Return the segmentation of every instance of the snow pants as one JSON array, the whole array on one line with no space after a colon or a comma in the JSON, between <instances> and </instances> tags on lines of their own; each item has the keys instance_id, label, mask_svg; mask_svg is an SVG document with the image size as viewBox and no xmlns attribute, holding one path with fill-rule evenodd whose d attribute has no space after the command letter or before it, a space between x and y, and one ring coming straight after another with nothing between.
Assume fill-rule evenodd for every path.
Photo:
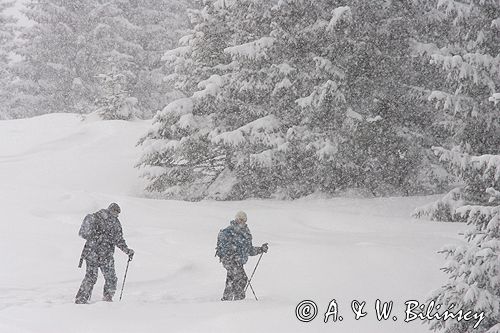
<instances>
[{"instance_id":1,"label":"snow pants","mask_svg":"<svg viewBox=\"0 0 500 333\"><path fill-rule=\"evenodd\" d=\"M245 298L245 290L248 280L248 278L243 267L243 264L233 261L226 261L222 261L224 267L227 271L227 274L225 288L223 295L222 300L241 300Z\"/></svg>"},{"instance_id":2,"label":"snow pants","mask_svg":"<svg viewBox=\"0 0 500 333\"><path fill-rule=\"evenodd\" d=\"M112 300L116 290L117 280L114 264L114 258L110 257L109 259L104 260L100 263L96 263L92 261L86 260L86 274L83 280L76 296L76 303L88 303L91 297L93 288L98 279L98 270L100 269L104 277L105 281L103 293L103 298L106 300Z\"/></svg>"}]
</instances>

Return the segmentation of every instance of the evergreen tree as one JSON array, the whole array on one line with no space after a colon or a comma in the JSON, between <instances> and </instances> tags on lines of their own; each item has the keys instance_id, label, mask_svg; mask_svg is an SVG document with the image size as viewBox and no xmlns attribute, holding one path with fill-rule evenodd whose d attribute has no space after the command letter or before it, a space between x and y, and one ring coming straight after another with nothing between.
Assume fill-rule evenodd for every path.
<instances>
[{"instance_id":1,"label":"evergreen tree","mask_svg":"<svg viewBox=\"0 0 500 333\"><path fill-rule=\"evenodd\" d=\"M160 97L168 88L159 77L160 65L160 49L171 44L175 33L165 30L177 26L182 27L182 16L169 10L183 10L183 0L166 3L155 1L123 1L117 0L107 1L31 0L27 5L26 16L35 23L21 35L22 42L15 51L23 58L16 66L16 74L19 78L16 87L16 107L27 116L53 112L70 112L89 113L96 109L96 99L104 94L101 90L99 74L109 73L111 69L108 60L111 54L118 52L128 57L132 57L134 65L126 83L126 89L132 95L138 98L144 116L149 116L166 97ZM152 93L157 87L158 93Z\"/></svg>"},{"instance_id":2,"label":"evergreen tree","mask_svg":"<svg viewBox=\"0 0 500 333\"><path fill-rule=\"evenodd\" d=\"M180 39L180 46L165 53L163 58L170 73L165 79L174 88L188 96L172 102L154 117L152 130L139 142L143 148L143 155L138 165L144 175L150 182L146 190L154 195L181 197L188 199L198 199L203 197L203 192L213 180L213 177L222 171L221 162L225 157L222 152L212 150L208 134L212 131L215 96L223 81L221 75L229 70L222 65L230 59L223 51L229 40L230 34L228 25L224 24L227 12L224 7L208 1L201 9L191 9L189 14L193 27L189 34Z\"/></svg>"},{"instance_id":3,"label":"evergreen tree","mask_svg":"<svg viewBox=\"0 0 500 333\"><path fill-rule=\"evenodd\" d=\"M159 159L147 149L141 165L154 167L156 171L148 175L156 191L161 192L174 185L189 197L191 184L198 183L195 197L213 197L227 199L240 199L250 197L299 197L318 191L331 193L347 187L373 187L376 194L385 193L384 184L390 184L389 193L398 189L407 193L415 183L413 176L420 161L417 123L419 119L403 113L410 100L423 104L422 95L406 77L417 76L395 69L409 60L409 32L404 30L403 20L390 20L396 14L408 18L415 14L396 2L384 9L375 2L355 2L353 8L346 6L340 1L281 1L277 4L249 0L208 2L202 11L201 19L192 34L182 39L183 46L167 53L165 59L175 66L175 72L167 77L188 96L194 96L194 117L204 116L203 145L201 150L192 149L185 152L176 145L175 161L182 161L195 170L210 169L214 166L201 157L201 164L191 163L202 156L212 161L217 156L217 171L197 178L194 172L171 183L171 159ZM156 147L168 146L182 137L172 137L168 128L180 127L181 115L174 117L170 108L170 116L163 112L149 137L154 138ZM201 131L191 129L181 134L186 143L198 136ZM195 93L200 82L201 87L211 87L210 94ZM383 102L373 105L375 96ZM380 140L371 140L374 133ZM414 94L407 98L408 90Z\"/></svg>"},{"instance_id":4,"label":"evergreen tree","mask_svg":"<svg viewBox=\"0 0 500 333\"><path fill-rule=\"evenodd\" d=\"M436 152L440 159L466 183L464 190L470 200L466 202L454 212L473 227L464 234L467 242L464 246L447 246L441 251L447 256L447 264L443 270L450 275L449 282L434 292L429 300L434 300L445 309L454 304L456 310L461 309L484 313L485 318L477 328L472 326L476 323L469 321L433 321L430 326L436 330L442 330L446 333L485 332L497 332L500 322L500 191L500 155L489 155L473 156L455 151L451 151L437 148Z\"/></svg>"},{"instance_id":5,"label":"evergreen tree","mask_svg":"<svg viewBox=\"0 0 500 333\"><path fill-rule=\"evenodd\" d=\"M432 220L447 221L465 221L473 227L464 234L467 242L464 246L448 246L443 249L448 261L444 269L450 276L449 282L434 292L431 298L444 309L455 303L454 309L472 310L476 312L484 311L485 319L476 329L473 322L437 321L430 323L433 329L450 333L473 332L497 332L500 327L500 310L499 217L500 158L498 149L500 141L500 114L497 103L497 96L500 82L498 72L499 65L498 20L500 13L500 4L495 1L445 1L426 1L430 9L429 14L435 34L427 34L427 43L418 45L420 52L437 70L427 86L432 90L428 99L435 103L441 112L436 127L438 143L453 149L437 147L433 150L450 172L459 178L464 185L454 189L437 202L416 211L417 216L429 216Z\"/></svg>"},{"instance_id":6,"label":"evergreen tree","mask_svg":"<svg viewBox=\"0 0 500 333\"><path fill-rule=\"evenodd\" d=\"M113 52L108 60L109 72L99 75L101 82L101 95L97 101L97 114L101 116L104 120L129 120L135 118L138 113L136 109L137 99L130 96L130 92L126 90L132 73L127 67L133 67L134 64L130 62L133 58L119 53L120 52Z\"/></svg>"},{"instance_id":7,"label":"evergreen tree","mask_svg":"<svg viewBox=\"0 0 500 333\"><path fill-rule=\"evenodd\" d=\"M472 154L480 154L497 153L500 145L500 114L498 104L498 99L500 88L500 59L498 55L500 51L499 35L500 31L500 3L496 1L476 1L470 0L462 1L446 0L444 1L429 1L435 6L432 18L438 28L435 34L427 37L427 43L422 48L422 54L429 59L431 64L441 76L441 80L433 80L429 100L435 104L437 108L443 111L436 127L442 138L440 144L450 147L459 146L462 151Z\"/></svg>"},{"instance_id":8,"label":"evergreen tree","mask_svg":"<svg viewBox=\"0 0 500 333\"><path fill-rule=\"evenodd\" d=\"M175 97L175 91L163 80L164 74L164 64L161 59L166 50L174 49L180 37L186 33L189 21L186 8L192 3L188 0L163 1L151 0L139 0L130 3L127 13L127 18L135 25L140 28L133 38L134 42L142 47L143 53L137 60L138 66L136 70L137 79L133 91L139 102L138 106L143 112L145 117L152 117L156 111L161 109Z\"/></svg>"},{"instance_id":9,"label":"evergreen tree","mask_svg":"<svg viewBox=\"0 0 500 333\"><path fill-rule=\"evenodd\" d=\"M107 71L109 54L118 52L128 57L133 66L128 66L128 77L126 90L138 99L138 105L143 117L151 116L168 97L169 87L160 77L162 69L161 54L172 45L185 21L185 1L162 2L145 0L131 2L125 1L110 1L99 5L94 13L98 23L93 33L93 43L97 46L94 57L102 61L100 68L101 73Z\"/></svg>"},{"instance_id":10,"label":"evergreen tree","mask_svg":"<svg viewBox=\"0 0 500 333\"><path fill-rule=\"evenodd\" d=\"M230 57L222 51L229 45L232 33L228 22L229 18L228 9L217 2L203 1L204 5L197 9L189 9L188 13L192 27L184 37L180 38L178 47L168 51L164 54L162 58L165 63L167 74L165 80L174 88L182 93L186 96L190 96L199 89L198 83L207 79L213 75L222 75L230 69L226 65L229 63ZM225 4L224 0L220 2Z\"/></svg>"},{"instance_id":11,"label":"evergreen tree","mask_svg":"<svg viewBox=\"0 0 500 333\"><path fill-rule=\"evenodd\" d=\"M352 21L339 49L333 52L330 60L346 70L346 99L349 109L349 114L353 117L354 127L349 133L345 159L351 165L344 173L350 186L369 189L374 195L399 194L411 194L422 190L419 183L430 165L422 162L422 156L428 143L425 139L426 126L432 119L430 110L424 106L425 102L417 66L413 60L412 41L421 37L416 29L418 6L411 1L355 1L349 3L352 14ZM337 34L343 31L339 28Z\"/></svg>"},{"instance_id":12,"label":"evergreen tree","mask_svg":"<svg viewBox=\"0 0 500 333\"><path fill-rule=\"evenodd\" d=\"M14 97L12 87L15 77L12 73L11 64L11 54L14 47L14 40L15 34L18 29L16 25L16 19L4 12L16 3L13 1L0 0L0 119L8 119L14 117L15 113L12 109L12 105Z\"/></svg>"},{"instance_id":13,"label":"evergreen tree","mask_svg":"<svg viewBox=\"0 0 500 333\"><path fill-rule=\"evenodd\" d=\"M284 125L284 144L278 147L278 152L285 148L277 164L280 169L280 178L284 179L278 186L279 195L287 197L299 197L317 191L332 193L340 186L340 171L345 162L341 156L342 150L349 124L347 115L346 84L346 71L332 55L333 50L342 49L346 32L352 23L352 13L350 7L342 6L340 2L283 1L273 8L271 37L275 38L274 47L270 53L274 55L276 64L281 67L279 74L273 81L272 101L276 115Z\"/></svg>"},{"instance_id":14,"label":"evergreen tree","mask_svg":"<svg viewBox=\"0 0 500 333\"><path fill-rule=\"evenodd\" d=\"M498 154L500 145L500 112L497 97L500 85L500 59L498 55L500 51L498 18L500 14L500 3L493 1L468 1L461 2L449 1L429 2L436 8L430 12L440 35L427 37L432 43L420 45L421 52L439 72L442 77L433 81L433 89L429 96L429 100L435 103L441 112L437 122L440 135L436 135L437 143L450 148L456 154ZM419 216L426 215L435 220L454 221L464 221L462 215L457 213L457 209L465 204L484 204L484 191L488 187L472 174L467 176L467 184L463 187L454 189L443 198L434 204L418 209L415 214Z\"/></svg>"},{"instance_id":15,"label":"evergreen tree","mask_svg":"<svg viewBox=\"0 0 500 333\"><path fill-rule=\"evenodd\" d=\"M134 41L134 37L140 32L141 28L132 23L127 17L130 9L130 2L110 1L98 5L92 13L97 23L91 34L92 54L97 63L98 76L97 95L97 112L104 119L130 119L138 114L135 108L137 100L133 97L138 78L137 73L140 60L144 53L143 47Z\"/></svg>"},{"instance_id":16,"label":"evergreen tree","mask_svg":"<svg viewBox=\"0 0 500 333\"><path fill-rule=\"evenodd\" d=\"M9 55L12 50L15 30L15 19L4 13L5 10L13 6L14 2L12 1L0 0L0 119L10 118L12 116L10 108L10 104L12 99L11 93L9 88L14 78L13 77L10 70L9 65L10 60Z\"/></svg>"},{"instance_id":17,"label":"evergreen tree","mask_svg":"<svg viewBox=\"0 0 500 333\"><path fill-rule=\"evenodd\" d=\"M25 117L39 114L57 112L83 112L92 110L92 104L96 92L94 83L95 79L96 60L89 51L92 46L88 37L96 23L90 14L96 7L96 1L68 0L33 0L26 4L27 9L25 15L35 23L29 27L20 35L22 42L15 50L23 59L16 64L15 71L20 80L17 86L16 97L16 104Z\"/></svg>"}]
</instances>

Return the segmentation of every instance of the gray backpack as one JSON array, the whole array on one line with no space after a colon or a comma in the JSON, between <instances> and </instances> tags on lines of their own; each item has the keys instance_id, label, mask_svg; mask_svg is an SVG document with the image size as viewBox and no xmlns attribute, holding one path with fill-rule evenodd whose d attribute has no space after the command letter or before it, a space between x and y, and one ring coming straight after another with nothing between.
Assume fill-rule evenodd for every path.
<instances>
[{"instance_id":1,"label":"gray backpack","mask_svg":"<svg viewBox=\"0 0 500 333\"><path fill-rule=\"evenodd\" d=\"M95 218L94 214L90 214L86 215L82 223L81 227L79 231L79 236L87 240L91 238L93 236L95 229Z\"/></svg>"}]
</instances>

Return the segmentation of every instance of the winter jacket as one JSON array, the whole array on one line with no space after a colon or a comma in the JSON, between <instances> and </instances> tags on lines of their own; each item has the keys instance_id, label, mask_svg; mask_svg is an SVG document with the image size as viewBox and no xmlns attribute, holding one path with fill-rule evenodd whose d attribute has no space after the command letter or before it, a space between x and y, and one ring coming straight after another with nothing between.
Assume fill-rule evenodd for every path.
<instances>
[{"instance_id":1,"label":"winter jacket","mask_svg":"<svg viewBox=\"0 0 500 333\"><path fill-rule=\"evenodd\" d=\"M107 209L103 209L93 214L90 214L86 216L78 234L87 240L82 254L82 258L97 264L103 264L110 260L114 254L115 246L119 248L128 255L129 249L123 237L123 232L120 222L117 217L113 216Z\"/></svg>"},{"instance_id":2,"label":"winter jacket","mask_svg":"<svg viewBox=\"0 0 500 333\"><path fill-rule=\"evenodd\" d=\"M254 247L252 244L252 236L247 225L243 226L239 225L236 221L231 221L228 227L220 231L217 244L216 255L220 258L222 262L236 262L244 265L248 260L248 256L254 256L261 253L262 251L260 247Z\"/></svg>"}]
</instances>

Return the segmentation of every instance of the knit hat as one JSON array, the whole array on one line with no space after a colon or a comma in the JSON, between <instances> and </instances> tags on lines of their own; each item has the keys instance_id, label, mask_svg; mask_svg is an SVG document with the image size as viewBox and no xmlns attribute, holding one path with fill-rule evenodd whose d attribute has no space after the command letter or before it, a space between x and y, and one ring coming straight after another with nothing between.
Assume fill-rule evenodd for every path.
<instances>
[{"instance_id":1,"label":"knit hat","mask_svg":"<svg viewBox=\"0 0 500 333\"><path fill-rule=\"evenodd\" d=\"M247 214L245 212L241 211L240 211L235 215L235 219L238 220L240 220L246 222L247 220Z\"/></svg>"},{"instance_id":2,"label":"knit hat","mask_svg":"<svg viewBox=\"0 0 500 333\"><path fill-rule=\"evenodd\" d=\"M118 204L114 203L111 203L108 208L108 209L110 212L119 213L117 214L121 213L121 210Z\"/></svg>"}]
</instances>

